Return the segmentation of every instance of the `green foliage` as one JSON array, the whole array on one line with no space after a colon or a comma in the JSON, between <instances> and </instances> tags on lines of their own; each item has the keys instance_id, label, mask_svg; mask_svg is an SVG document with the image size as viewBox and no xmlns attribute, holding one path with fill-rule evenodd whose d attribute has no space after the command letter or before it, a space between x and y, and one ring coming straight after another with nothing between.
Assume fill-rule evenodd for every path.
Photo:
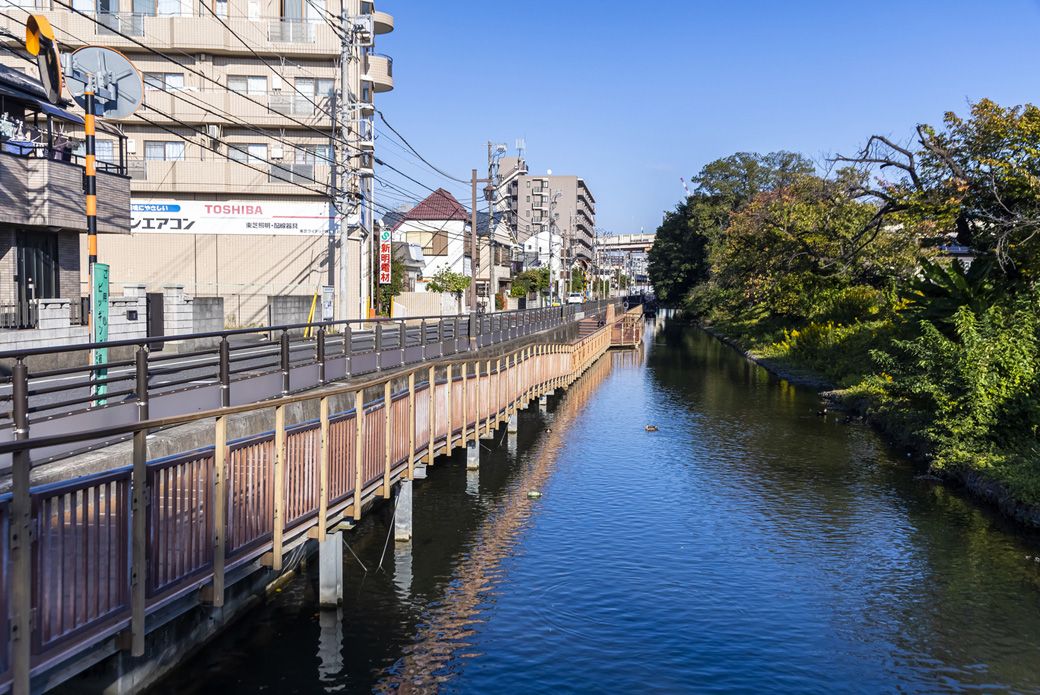
<instances>
[{"instance_id":1,"label":"green foliage","mask_svg":"<svg viewBox=\"0 0 1040 695\"><path fill-rule=\"evenodd\" d=\"M377 296L378 306L385 315L389 315L391 306L392 298L398 296L403 290L405 271L404 264L394 257L391 263L391 283L384 285L380 285Z\"/></svg>"},{"instance_id":2,"label":"green foliage","mask_svg":"<svg viewBox=\"0 0 1040 695\"><path fill-rule=\"evenodd\" d=\"M948 113L941 129L920 125L916 144L904 148L883 137L871 138L860 157L842 160L856 165L822 177L804 157L789 153L763 155L740 153L708 164L695 179L696 193L666 214L650 257L651 279L661 300L683 303L687 312L767 357L810 368L844 387L876 414L887 430L928 446L937 469L982 474L1003 484L1017 500L1040 505L1040 227L1040 109L1031 105L1005 108L986 100L973 104L967 118ZM974 252L970 267L942 257L942 249L955 241Z\"/></svg>"},{"instance_id":3,"label":"green foliage","mask_svg":"<svg viewBox=\"0 0 1040 695\"><path fill-rule=\"evenodd\" d=\"M524 271L513 278L510 295L515 298L522 298L527 297L532 294L538 294L545 290L549 287L550 277L548 268L537 268Z\"/></svg>"},{"instance_id":4,"label":"green foliage","mask_svg":"<svg viewBox=\"0 0 1040 695\"><path fill-rule=\"evenodd\" d=\"M951 323L955 314L961 307L966 307L976 314L980 314L1003 298L1008 289L999 276L994 258L977 258L967 269L958 259L950 264L922 261L921 275L910 283L910 291L907 295L909 313L919 320L940 321L946 323Z\"/></svg>"},{"instance_id":5,"label":"green foliage","mask_svg":"<svg viewBox=\"0 0 1040 695\"><path fill-rule=\"evenodd\" d=\"M927 320L920 324L920 334L911 339L894 341L890 350L875 353L880 372L871 379L879 395L878 408L886 416L919 426L934 448L934 466L949 469L987 469L1030 503L1040 503L1040 455L1036 439L1040 422L1040 320L1037 316L1037 294L1030 293L977 313L965 306L956 311L952 336Z\"/></svg>"},{"instance_id":6,"label":"green foliage","mask_svg":"<svg viewBox=\"0 0 1040 695\"><path fill-rule=\"evenodd\" d=\"M584 292L587 286L587 279L583 270L579 268L575 268L571 270L570 289L571 292Z\"/></svg>"},{"instance_id":7,"label":"green foliage","mask_svg":"<svg viewBox=\"0 0 1040 695\"><path fill-rule=\"evenodd\" d=\"M436 273L427 283L427 290L432 292L447 293L453 294L459 300L463 293L469 288L471 281L470 277L460 273L453 272L447 266Z\"/></svg>"}]
</instances>

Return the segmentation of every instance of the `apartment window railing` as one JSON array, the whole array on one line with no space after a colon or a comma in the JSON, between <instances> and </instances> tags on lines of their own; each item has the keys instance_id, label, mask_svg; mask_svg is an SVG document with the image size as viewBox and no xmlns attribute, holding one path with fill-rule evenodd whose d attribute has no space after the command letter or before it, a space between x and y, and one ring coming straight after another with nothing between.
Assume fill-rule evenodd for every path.
<instances>
[{"instance_id":1,"label":"apartment window railing","mask_svg":"<svg viewBox=\"0 0 1040 695\"><path fill-rule=\"evenodd\" d=\"M147 178L147 165L146 160L140 159L129 160L127 167L127 174L131 179L146 180Z\"/></svg>"},{"instance_id":2,"label":"apartment window railing","mask_svg":"<svg viewBox=\"0 0 1040 695\"><path fill-rule=\"evenodd\" d=\"M145 17L149 15L126 13L97 13L97 35L108 35L123 34L138 37L145 36Z\"/></svg>"},{"instance_id":3,"label":"apartment window railing","mask_svg":"<svg viewBox=\"0 0 1040 695\"><path fill-rule=\"evenodd\" d=\"M269 40L273 42L294 43L314 43L316 35L316 26L311 20L279 18L269 24Z\"/></svg>"},{"instance_id":4,"label":"apartment window railing","mask_svg":"<svg viewBox=\"0 0 1040 695\"><path fill-rule=\"evenodd\" d=\"M268 181L272 183L286 182L291 183L312 184L315 178L314 173L314 164L308 163L289 163L281 164L271 164Z\"/></svg>"},{"instance_id":5,"label":"apartment window railing","mask_svg":"<svg viewBox=\"0 0 1040 695\"><path fill-rule=\"evenodd\" d=\"M270 109L282 114L297 116L306 116L318 113L328 115L330 106L328 97L309 97L293 93L291 94L271 94L268 100Z\"/></svg>"}]
</instances>

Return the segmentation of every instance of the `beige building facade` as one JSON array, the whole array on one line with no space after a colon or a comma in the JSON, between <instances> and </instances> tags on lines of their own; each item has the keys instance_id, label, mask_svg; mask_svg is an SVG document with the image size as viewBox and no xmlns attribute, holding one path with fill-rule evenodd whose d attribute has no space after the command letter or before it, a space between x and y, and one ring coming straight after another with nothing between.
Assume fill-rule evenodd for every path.
<instances>
[{"instance_id":1,"label":"beige building facade","mask_svg":"<svg viewBox=\"0 0 1040 695\"><path fill-rule=\"evenodd\" d=\"M270 296L315 294L328 283L329 237L334 239L333 261L339 319L364 316L369 281L366 247L373 235L372 171L374 95L393 89L392 60L374 52L377 38L393 30L394 19L367 0L329 0L206 0L202 3L156 0L0 0L6 7L0 26L17 36L27 11L47 15L66 51L89 43L122 50L140 70L145 84L144 104L136 114L120 123L126 138L126 164L131 180L131 234L100 240L98 261L110 264L114 294L125 284L146 283L149 291L161 292L164 285L181 284L189 295L223 297L228 326L266 324ZM334 124L333 115L344 98L340 66L341 42L338 32L342 13L355 28L355 60L348 61L357 78L345 87L358 103L347 123ZM349 157L358 203L354 215L330 204L334 159ZM120 156L115 142L99 135L98 158L112 160ZM85 247L81 265L85 290ZM65 3L84 13L85 17L64 7Z\"/></svg>"}]
</instances>

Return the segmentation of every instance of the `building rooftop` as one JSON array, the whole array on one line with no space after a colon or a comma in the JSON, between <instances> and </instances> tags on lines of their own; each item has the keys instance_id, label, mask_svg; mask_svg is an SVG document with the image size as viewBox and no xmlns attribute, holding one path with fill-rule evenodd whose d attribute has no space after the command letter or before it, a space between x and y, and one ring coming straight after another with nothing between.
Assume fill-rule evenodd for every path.
<instances>
[{"instance_id":1,"label":"building rooftop","mask_svg":"<svg viewBox=\"0 0 1040 695\"><path fill-rule=\"evenodd\" d=\"M406 221L468 221L470 216L465 207L449 192L443 188L439 188L406 213L395 223L394 230Z\"/></svg>"}]
</instances>

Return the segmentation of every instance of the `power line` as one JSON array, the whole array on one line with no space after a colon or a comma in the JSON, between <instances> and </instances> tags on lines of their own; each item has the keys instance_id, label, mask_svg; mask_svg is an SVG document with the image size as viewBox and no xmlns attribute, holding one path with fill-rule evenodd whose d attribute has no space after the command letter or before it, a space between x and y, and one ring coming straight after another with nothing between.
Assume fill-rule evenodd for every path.
<instances>
[{"instance_id":1,"label":"power line","mask_svg":"<svg viewBox=\"0 0 1040 695\"><path fill-rule=\"evenodd\" d=\"M423 155L419 153L403 135L390 124L381 110L376 109L376 112L382 121L407 147L410 151L424 163L436 172L449 179L467 185L471 183L469 179L462 179L451 175L445 172L428 161Z\"/></svg>"}]
</instances>

